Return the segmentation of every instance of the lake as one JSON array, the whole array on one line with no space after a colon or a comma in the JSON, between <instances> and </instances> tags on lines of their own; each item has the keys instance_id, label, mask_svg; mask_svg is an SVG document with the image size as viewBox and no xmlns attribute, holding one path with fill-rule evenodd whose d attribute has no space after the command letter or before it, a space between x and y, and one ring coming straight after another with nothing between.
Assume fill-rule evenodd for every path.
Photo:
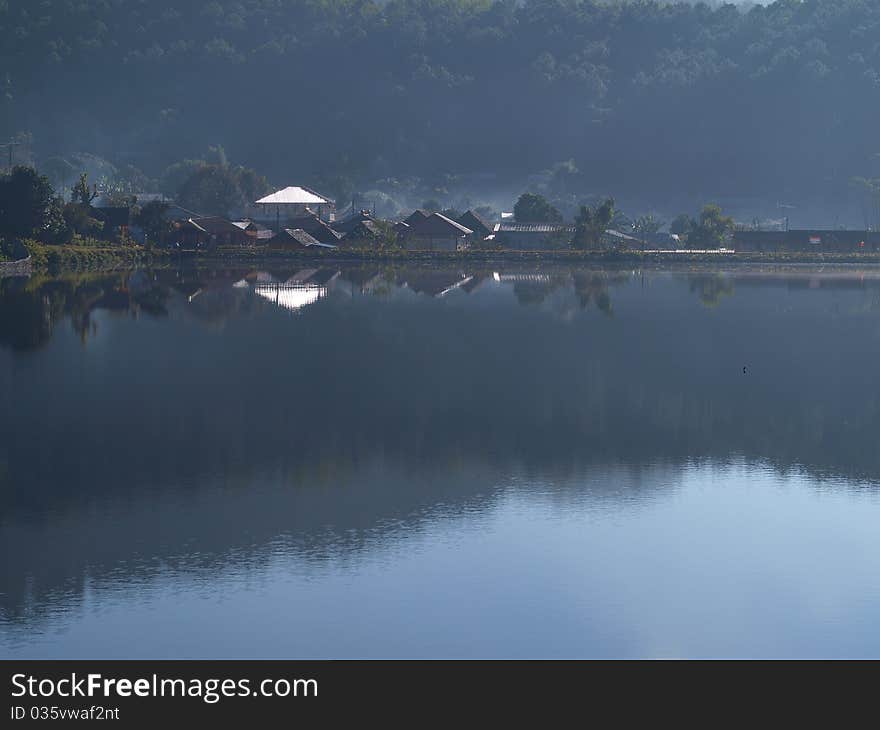
<instances>
[{"instance_id":1,"label":"lake","mask_svg":"<svg viewBox=\"0 0 880 730\"><path fill-rule=\"evenodd\" d=\"M177 269L0 281L0 632L0 656L16 658L707 657L880 657L880 386L880 269L594 270L563 267L459 270L317 265L307 268Z\"/></svg>"}]
</instances>

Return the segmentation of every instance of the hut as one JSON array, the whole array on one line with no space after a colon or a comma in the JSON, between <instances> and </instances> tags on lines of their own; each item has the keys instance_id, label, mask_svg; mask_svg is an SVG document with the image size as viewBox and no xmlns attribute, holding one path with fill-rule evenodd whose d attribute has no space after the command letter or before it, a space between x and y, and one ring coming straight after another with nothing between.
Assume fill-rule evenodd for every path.
<instances>
[{"instance_id":1,"label":"hut","mask_svg":"<svg viewBox=\"0 0 880 730\"><path fill-rule=\"evenodd\" d=\"M473 235L473 231L443 215L435 212L421 220L415 219L411 222L404 235L405 246L409 250L438 250L451 251L460 250L468 246L469 240Z\"/></svg>"}]
</instances>

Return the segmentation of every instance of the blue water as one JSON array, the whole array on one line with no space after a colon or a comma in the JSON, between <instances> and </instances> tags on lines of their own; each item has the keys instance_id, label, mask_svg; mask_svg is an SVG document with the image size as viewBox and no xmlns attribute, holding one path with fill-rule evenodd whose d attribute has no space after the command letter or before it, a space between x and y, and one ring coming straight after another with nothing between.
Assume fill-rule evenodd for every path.
<instances>
[{"instance_id":1,"label":"blue water","mask_svg":"<svg viewBox=\"0 0 880 730\"><path fill-rule=\"evenodd\" d=\"M15 657L880 657L880 634L873 619L880 609L880 453L880 408L874 364L880 354L880 282L866 272L533 272L343 271L316 273L304 285L289 272L154 272L33 285L2 281L0 300L0 656Z\"/></svg>"}]
</instances>

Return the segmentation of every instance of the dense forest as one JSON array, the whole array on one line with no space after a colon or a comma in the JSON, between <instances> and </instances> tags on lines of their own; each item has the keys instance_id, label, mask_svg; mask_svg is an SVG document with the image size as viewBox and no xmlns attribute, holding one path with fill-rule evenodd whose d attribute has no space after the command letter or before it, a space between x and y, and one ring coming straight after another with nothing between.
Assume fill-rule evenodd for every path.
<instances>
[{"instance_id":1,"label":"dense forest","mask_svg":"<svg viewBox=\"0 0 880 730\"><path fill-rule=\"evenodd\" d=\"M422 192L499 191L539 187L571 209L591 196L613 194L628 205L663 208L714 199L743 214L762 200L765 212L783 202L819 211L812 217L801 211L801 223L834 223L833 215L860 224L853 177L880 177L880 146L875 125L880 111L880 0L784 0L750 7L641 1L551 0L45 0L0 0L3 57L0 135L19 139L16 155L40 162L54 157L87 154L111 161L116 169L158 180L167 166L221 144L232 160L256 169L274 183L306 182L341 197L372 188L389 191L421 181Z\"/></svg>"}]
</instances>

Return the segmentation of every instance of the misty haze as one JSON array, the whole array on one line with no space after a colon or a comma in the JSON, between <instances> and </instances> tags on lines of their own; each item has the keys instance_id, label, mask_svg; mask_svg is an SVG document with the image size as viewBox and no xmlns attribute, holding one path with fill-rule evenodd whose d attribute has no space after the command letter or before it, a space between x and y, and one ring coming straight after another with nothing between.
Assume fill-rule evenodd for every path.
<instances>
[{"instance_id":1,"label":"misty haze","mask_svg":"<svg viewBox=\"0 0 880 730\"><path fill-rule=\"evenodd\" d=\"M879 657L880 394L875 367L880 350L880 0L701 3L610 0L0 0L0 555L0 657L14 659Z\"/></svg>"}]
</instances>

